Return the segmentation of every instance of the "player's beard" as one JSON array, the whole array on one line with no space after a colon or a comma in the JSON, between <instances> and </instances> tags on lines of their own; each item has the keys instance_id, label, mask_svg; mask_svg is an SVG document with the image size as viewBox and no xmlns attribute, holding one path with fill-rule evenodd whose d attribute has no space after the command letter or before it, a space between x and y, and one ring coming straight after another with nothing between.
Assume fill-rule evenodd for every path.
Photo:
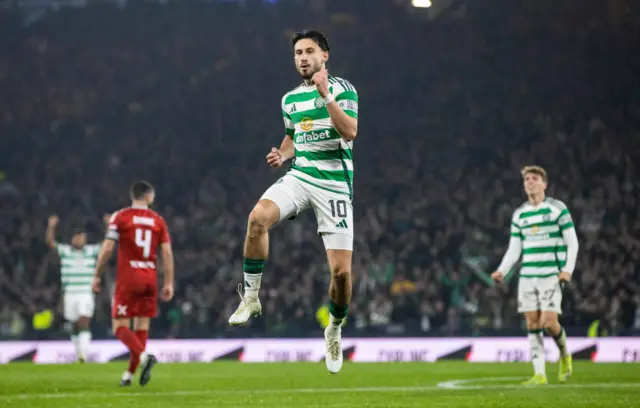
<instances>
[{"instance_id":1,"label":"player's beard","mask_svg":"<svg viewBox=\"0 0 640 408\"><path fill-rule=\"evenodd\" d=\"M304 74L302 71L302 68L298 67L298 71L301 76L305 82L309 85L311 85L311 79L315 73L319 72L320 70L320 64L308 64L310 65L308 69L305 71L308 73Z\"/></svg>"}]
</instances>

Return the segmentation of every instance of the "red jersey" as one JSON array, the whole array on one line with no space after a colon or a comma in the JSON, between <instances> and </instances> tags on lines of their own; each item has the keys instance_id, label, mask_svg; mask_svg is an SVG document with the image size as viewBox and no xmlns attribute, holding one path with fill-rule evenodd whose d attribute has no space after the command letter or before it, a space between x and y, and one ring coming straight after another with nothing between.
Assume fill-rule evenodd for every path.
<instances>
[{"instance_id":1,"label":"red jersey","mask_svg":"<svg viewBox=\"0 0 640 408\"><path fill-rule=\"evenodd\" d=\"M117 257L117 283L138 283L147 282L152 283L157 281L156 266L157 250L161 244L170 242L168 229L163 218L154 211L143 207L129 207L120 210L113 214L109 222L107 238L119 241L119 245Z\"/></svg>"}]
</instances>

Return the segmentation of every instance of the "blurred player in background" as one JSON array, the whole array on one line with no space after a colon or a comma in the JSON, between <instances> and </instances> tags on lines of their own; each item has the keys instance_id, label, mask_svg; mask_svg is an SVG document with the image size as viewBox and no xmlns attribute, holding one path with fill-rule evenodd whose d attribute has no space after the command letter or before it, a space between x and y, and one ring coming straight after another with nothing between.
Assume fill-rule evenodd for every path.
<instances>
[{"instance_id":1,"label":"blurred player in background","mask_svg":"<svg viewBox=\"0 0 640 408\"><path fill-rule=\"evenodd\" d=\"M174 269L172 248L167 226L163 218L149 208L155 197L154 187L146 181L138 181L133 184L130 190L132 205L114 213L109 220L108 231L97 264L93 281L93 291L100 291L101 275L114 250L115 244L119 241L117 260L117 275L114 296L112 302L112 325L115 335L130 351L129 367L124 373L121 380L121 386L130 386L137 367L141 365L140 385L144 386L149 382L152 368L158 362L155 357L145 351L151 319L157 315L157 306L158 288L156 262L156 252L160 248L164 274L164 280L161 295L162 301L170 301L173 296ZM134 331L130 330L132 318Z\"/></svg>"},{"instance_id":2,"label":"blurred player in background","mask_svg":"<svg viewBox=\"0 0 640 408\"><path fill-rule=\"evenodd\" d=\"M304 209L313 208L318 225L318 232L323 239L331 275L329 290L330 325L325 329L326 355L325 360L327 368L331 373L338 373L342 366L341 327L347 313L352 291L351 271L353 243L353 144L358 128L358 96L356 90L347 80L329 75L326 66L329 56L329 44L325 35L317 31L305 31L294 35L292 39L295 66L303 81L300 85L285 94L280 104L285 126L285 136L279 149L273 148L266 158L269 165L277 168L290 159L294 159L290 171L267 190L249 215L247 233L244 246L244 296L239 288L242 301L229 320L230 325L244 325L251 316L262 313L258 296L262 275L269 248L268 230L281 221L293 218Z\"/></svg>"},{"instance_id":3,"label":"blurred player in background","mask_svg":"<svg viewBox=\"0 0 640 408\"><path fill-rule=\"evenodd\" d=\"M49 217L46 233L46 242L49 247L56 250L60 259L61 289L63 296L63 317L70 326L71 338L75 347L77 362L86 362L91 341L90 320L93 316L95 305L94 295L91 289L91 283L96 263L96 259L100 250L100 244L87 244L87 236L83 230L74 230L70 245L57 242L55 238L56 228L59 222L59 216L53 215ZM110 215L105 215L104 220L107 224Z\"/></svg>"},{"instance_id":4,"label":"blurred player in background","mask_svg":"<svg viewBox=\"0 0 640 408\"><path fill-rule=\"evenodd\" d=\"M572 357L567 348L565 331L558 321L558 316L561 312L562 292L561 284L570 280L576 264L579 245L573 221L567 206L561 201L545 196L548 181L546 171L538 166L526 166L521 172L528 201L516 209L512 217L510 239L507 251L497 271L491 275L494 280L501 281L522 256L518 293L518 312L524 313L529 334L532 361L534 368L534 377L524 383L526 385L539 385L547 383L545 367L545 352L543 340L543 329L552 336L560 352L559 379L562 383L572 375Z\"/></svg>"}]
</instances>

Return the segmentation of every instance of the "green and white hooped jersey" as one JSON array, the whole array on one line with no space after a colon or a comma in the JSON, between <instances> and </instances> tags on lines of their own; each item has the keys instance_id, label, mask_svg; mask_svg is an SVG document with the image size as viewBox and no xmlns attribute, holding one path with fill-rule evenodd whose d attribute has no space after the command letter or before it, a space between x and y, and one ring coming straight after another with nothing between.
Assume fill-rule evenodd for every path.
<instances>
[{"instance_id":1,"label":"green and white hooped jersey","mask_svg":"<svg viewBox=\"0 0 640 408\"><path fill-rule=\"evenodd\" d=\"M565 265L567 257L567 247L562 234L567 229L574 228L574 224L570 213L566 205L561 201L548 197L536 207L527 202L516 209L512 217L511 236L522 240L522 258L520 266L520 278L545 277L557 275Z\"/></svg>"},{"instance_id":2,"label":"green and white hooped jersey","mask_svg":"<svg viewBox=\"0 0 640 408\"><path fill-rule=\"evenodd\" d=\"M62 291L64 295L81 294L88 294L92 293L91 285L95 270L97 259L101 246L98 244L86 245L80 250L74 249L71 245L65 244L57 244L56 248L60 258Z\"/></svg>"},{"instance_id":3,"label":"green and white hooped jersey","mask_svg":"<svg viewBox=\"0 0 640 408\"><path fill-rule=\"evenodd\" d=\"M313 85L309 86L303 84L285 94L282 100L282 110L286 133L293 138L295 150L295 158L289 173L301 180L322 189L347 195L352 199L353 193L353 142L346 142L333 127L328 111L322 98ZM358 119L358 96L355 88L347 81L337 77L329 76L329 89L336 102L346 114L354 118Z\"/></svg>"}]
</instances>

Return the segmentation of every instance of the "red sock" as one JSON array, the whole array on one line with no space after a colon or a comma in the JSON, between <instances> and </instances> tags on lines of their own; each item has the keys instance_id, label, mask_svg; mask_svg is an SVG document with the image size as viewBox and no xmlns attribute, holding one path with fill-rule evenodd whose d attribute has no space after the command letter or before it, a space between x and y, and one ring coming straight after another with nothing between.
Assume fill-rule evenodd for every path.
<instances>
[{"instance_id":1,"label":"red sock","mask_svg":"<svg viewBox=\"0 0 640 408\"><path fill-rule=\"evenodd\" d=\"M116 331L115 335L129 350L138 360L140 355L144 351L144 347L136 336L133 331L126 327L119 327Z\"/></svg>"},{"instance_id":2,"label":"red sock","mask_svg":"<svg viewBox=\"0 0 640 408\"><path fill-rule=\"evenodd\" d=\"M129 364L128 372L133 374L136 370L140 363L139 356L137 356L132 353L130 357ZM140 342L145 349L148 336L148 331L144 330L136 330L134 333L137 338Z\"/></svg>"},{"instance_id":3,"label":"red sock","mask_svg":"<svg viewBox=\"0 0 640 408\"><path fill-rule=\"evenodd\" d=\"M146 330L136 330L134 333L141 343L146 350L146 345L148 338L148 331Z\"/></svg>"}]
</instances>

